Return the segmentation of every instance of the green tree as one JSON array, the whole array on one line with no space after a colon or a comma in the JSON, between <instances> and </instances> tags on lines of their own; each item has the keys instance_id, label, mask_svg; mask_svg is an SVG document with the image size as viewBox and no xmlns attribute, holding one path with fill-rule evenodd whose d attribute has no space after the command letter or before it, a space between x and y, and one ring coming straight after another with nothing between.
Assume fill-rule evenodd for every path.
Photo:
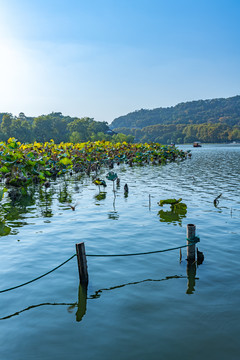
<instances>
[{"instance_id":1,"label":"green tree","mask_svg":"<svg viewBox=\"0 0 240 360\"><path fill-rule=\"evenodd\" d=\"M52 121L47 117L47 116L43 115L34 119L32 128L33 132L34 139L37 141L42 142L50 141L54 136L54 129Z\"/></svg>"},{"instance_id":2,"label":"green tree","mask_svg":"<svg viewBox=\"0 0 240 360\"><path fill-rule=\"evenodd\" d=\"M1 126L1 131L6 140L10 137L11 137L10 131L11 129L12 120L13 120L12 114L7 113L3 115Z\"/></svg>"},{"instance_id":3,"label":"green tree","mask_svg":"<svg viewBox=\"0 0 240 360\"><path fill-rule=\"evenodd\" d=\"M11 137L14 137L23 143L32 141L32 136L31 125L27 122L29 121L18 119L13 119L11 124L10 131Z\"/></svg>"},{"instance_id":4,"label":"green tree","mask_svg":"<svg viewBox=\"0 0 240 360\"><path fill-rule=\"evenodd\" d=\"M83 139L82 134L77 131L73 131L70 135L69 138L70 142L74 143L78 143L83 142Z\"/></svg>"}]
</instances>

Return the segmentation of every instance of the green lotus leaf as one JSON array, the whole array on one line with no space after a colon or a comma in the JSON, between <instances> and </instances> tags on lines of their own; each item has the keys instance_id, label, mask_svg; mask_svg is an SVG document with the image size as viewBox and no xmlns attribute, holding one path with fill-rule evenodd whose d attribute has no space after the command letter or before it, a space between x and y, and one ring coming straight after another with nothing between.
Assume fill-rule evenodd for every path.
<instances>
[{"instance_id":1,"label":"green lotus leaf","mask_svg":"<svg viewBox=\"0 0 240 360\"><path fill-rule=\"evenodd\" d=\"M178 199L179 200L174 199L160 200L158 204L159 206L163 206L164 204L168 204L173 205L177 204L182 201L182 198Z\"/></svg>"},{"instance_id":2,"label":"green lotus leaf","mask_svg":"<svg viewBox=\"0 0 240 360\"><path fill-rule=\"evenodd\" d=\"M0 172L4 173L8 173L9 172L9 168L8 170L7 166L4 165L4 166L0 168Z\"/></svg>"},{"instance_id":3,"label":"green lotus leaf","mask_svg":"<svg viewBox=\"0 0 240 360\"><path fill-rule=\"evenodd\" d=\"M27 160L26 165L34 166L36 164L35 161L29 160Z\"/></svg>"},{"instance_id":4,"label":"green lotus leaf","mask_svg":"<svg viewBox=\"0 0 240 360\"><path fill-rule=\"evenodd\" d=\"M72 165L72 160L68 158L64 158L62 159L58 162L66 166L67 165Z\"/></svg>"},{"instance_id":5,"label":"green lotus leaf","mask_svg":"<svg viewBox=\"0 0 240 360\"><path fill-rule=\"evenodd\" d=\"M174 211L178 213L178 214L185 215L187 212L187 205L184 203L177 203L172 205L171 206L171 207L173 210Z\"/></svg>"},{"instance_id":6,"label":"green lotus leaf","mask_svg":"<svg viewBox=\"0 0 240 360\"><path fill-rule=\"evenodd\" d=\"M43 173L41 172L40 171L39 175L38 175L41 180L45 180L45 177Z\"/></svg>"},{"instance_id":7,"label":"green lotus leaf","mask_svg":"<svg viewBox=\"0 0 240 360\"><path fill-rule=\"evenodd\" d=\"M4 188L0 190L0 201L3 199L4 195L4 194L7 190L8 189Z\"/></svg>"},{"instance_id":8,"label":"green lotus leaf","mask_svg":"<svg viewBox=\"0 0 240 360\"><path fill-rule=\"evenodd\" d=\"M115 181L116 180L118 176L117 173L111 172L109 172L106 177L107 177L108 180Z\"/></svg>"},{"instance_id":9,"label":"green lotus leaf","mask_svg":"<svg viewBox=\"0 0 240 360\"><path fill-rule=\"evenodd\" d=\"M28 158L35 158L35 155L31 152L30 151L27 155Z\"/></svg>"},{"instance_id":10,"label":"green lotus leaf","mask_svg":"<svg viewBox=\"0 0 240 360\"><path fill-rule=\"evenodd\" d=\"M18 146L17 142L14 141L10 143L9 142L8 146L10 149L14 149L18 148Z\"/></svg>"}]
</instances>

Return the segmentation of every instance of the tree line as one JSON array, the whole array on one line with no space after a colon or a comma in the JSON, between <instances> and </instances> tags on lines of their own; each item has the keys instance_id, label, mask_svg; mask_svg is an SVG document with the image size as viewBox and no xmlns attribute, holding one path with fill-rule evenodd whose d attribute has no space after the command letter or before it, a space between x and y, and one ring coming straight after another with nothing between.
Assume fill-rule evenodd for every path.
<instances>
[{"instance_id":1,"label":"tree line","mask_svg":"<svg viewBox=\"0 0 240 360\"><path fill-rule=\"evenodd\" d=\"M135 142L155 142L163 144L178 143L176 144L190 143L196 141L207 143L224 143L236 141L239 142L240 140L240 126L236 125L232 126L225 124L204 123L202 124L192 124L188 125L184 124L174 124L162 125L162 124L144 127L145 128L139 129L134 128L132 129L124 127L115 129L115 131L134 136Z\"/></svg>"},{"instance_id":2,"label":"tree line","mask_svg":"<svg viewBox=\"0 0 240 360\"><path fill-rule=\"evenodd\" d=\"M134 136L130 134L128 135L114 132L109 129L107 122L100 122L88 117L79 118L75 117L65 116L60 112L52 112L51 114L38 116L39 117L27 117L24 113L20 113L18 116L14 116L10 113L0 113L0 141L7 141L10 137L14 137L23 143L31 143L35 141L40 142L47 142L53 139L55 143L66 142L76 143L81 142L103 140L115 142L133 142Z\"/></svg>"}]
</instances>

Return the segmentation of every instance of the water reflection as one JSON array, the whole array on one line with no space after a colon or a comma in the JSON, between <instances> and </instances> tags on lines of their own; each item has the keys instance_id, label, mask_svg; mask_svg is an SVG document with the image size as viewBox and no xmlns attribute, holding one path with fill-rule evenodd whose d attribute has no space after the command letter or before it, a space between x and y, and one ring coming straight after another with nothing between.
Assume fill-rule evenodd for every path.
<instances>
[{"instance_id":1,"label":"water reflection","mask_svg":"<svg viewBox=\"0 0 240 360\"><path fill-rule=\"evenodd\" d=\"M10 234L17 234L17 228L21 227L29 223L25 221L25 215L34 212L39 208L42 218L50 218L54 216L53 208L53 204L55 200L55 194L57 194L57 198L60 203L72 202L72 192L73 190L66 181L62 181L59 189L52 184L47 188L44 186L38 184L28 187L27 189L23 188L11 188L7 191L5 202L0 204L0 236L6 236Z\"/></svg>"},{"instance_id":2,"label":"water reflection","mask_svg":"<svg viewBox=\"0 0 240 360\"><path fill-rule=\"evenodd\" d=\"M5 225L5 221L1 219L0 222L0 236L6 236L10 234L11 230L11 228Z\"/></svg>"},{"instance_id":3,"label":"water reflection","mask_svg":"<svg viewBox=\"0 0 240 360\"><path fill-rule=\"evenodd\" d=\"M32 208L36 203L33 189L30 188L28 192L24 189L18 188L16 189L11 189L8 193L8 198L6 202L0 206L0 236L5 236L11 234L17 234L16 229L13 233L12 228L16 228L21 227L28 224L25 220L24 222L25 217L24 215L30 212Z\"/></svg>"},{"instance_id":4,"label":"water reflection","mask_svg":"<svg viewBox=\"0 0 240 360\"><path fill-rule=\"evenodd\" d=\"M106 291L110 291L128 286L133 285L135 285L147 282L160 282L172 279L186 279L187 277L188 276L178 275L175 275L171 276L166 276L165 278L159 279L145 279L140 281L132 282L127 283L111 287L107 288L103 288L98 290L92 295L88 298L91 299L96 299L100 297L102 293Z\"/></svg>"},{"instance_id":5,"label":"water reflection","mask_svg":"<svg viewBox=\"0 0 240 360\"><path fill-rule=\"evenodd\" d=\"M172 209L167 211L161 210L158 213L159 218L160 216L160 222L173 223L173 225L177 225L182 226L182 219L186 217L187 211L186 209Z\"/></svg>"},{"instance_id":6,"label":"water reflection","mask_svg":"<svg viewBox=\"0 0 240 360\"><path fill-rule=\"evenodd\" d=\"M99 201L107 199L106 198L106 194L108 193L104 192L99 192L99 194L95 195L94 198Z\"/></svg>"},{"instance_id":7,"label":"water reflection","mask_svg":"<svg viewBox=\"0 0 240 360\"><path fill-rule=\"evenodd\" d=\"M112 211L108 213L108 219L117 220L119 219L119 215L117 211Z\"/></svg>"},{"instance_id":8,"label":"water reflection","mask_svg":"<svg viewBox=\"0 0 240 360\"><path fill-rule=\"evenodd\" d=\"M9 319L22 313L32 309L44 306L76 306L76 303L56 303L47 302L39 304L35 305L32 305L22 310L16 312L7 316L3 317L0 318L0 320L4 320Z\"/></svg>"},{"instance_id":9,"label":"water reflection","mask_svg":"<svg viewBox=\"0 0 240 360\"><path fill-rule=\"evenodd\" d=\"M87 285L85 285L79 284L78 297L78 301L77 306L78 308L76 314L76 321L79 322L81 321L83 317L86 313L87 307Z\"/></svg>"},{"instance_id":10,"label":"water reflection","mask_svg":"<svg viewBox=\"0 0 240 360\"><path fill-rule=\"evenodd\" d=\"M125 283L120 285L114 286L107 288L103 288L98 290L93 294L88 297L88 289L87 285L83 285L79 284L78 293L78 301L70 303L65 302L53 303L49 302L41 303L36 305L32 305L24 309L15 312L11 314L0 318L0 320L4 320L9 319L20 314L30 310L44 306L68 306L68 312L71 313L77 307L76 316L76 321L79 322L82 320L87 311L87 300L98 299L104 292L119 289L124 287L129 286L135 285L147 282L161 282L173 279L188 279L188 284L190 284L188 287L190 292L186 292L191 294L194 290L195 280L200 279L196 277L196 271L187 272L187 276L180 275L166 276L165 278L157 279L146 279L134 282Z\"/></svg>"},{"instance_id":11,"label":"water reflection","mask_svg":"<svg viewBox=\"0 0 240 360\"><path fill-rule=\"evenodd\" d=\"M58 195L58 201L63 204L66 203L71 203L72 201L72 195L70 190L69 189L69 185L65 180L61 185Z\"/></svg>"},{"instance_id":12,"label":"water reflection","mask_svg":"<svg viewBox=\"0 0 240 360\"><path fill-rule=\"evenodd\" d=\"M39 193L39 203L41 214L44 217L51 217L53 216L53 212L51 207L53 203L53 198L54 192L53 188L49 189L44 189L41 187L40 186Z\"/></svg>"},{"instance_id":13,"label":"water reflection","mask_svg":"<svg viewBox=\"0 0 240 360\"><path fill-rule=\"evenodd\" d=\"M187 267L187 279L188 277L187 289L186 294L193 294L195 290L196 271L196 263L190 264L188 262Z\"/></svg>"}]
</instances>

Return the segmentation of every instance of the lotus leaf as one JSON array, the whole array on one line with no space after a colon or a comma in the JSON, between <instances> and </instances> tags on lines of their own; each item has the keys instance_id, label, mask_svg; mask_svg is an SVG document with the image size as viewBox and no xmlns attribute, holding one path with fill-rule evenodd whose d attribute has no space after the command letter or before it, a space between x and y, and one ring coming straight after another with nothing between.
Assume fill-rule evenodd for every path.
<instances>
[{"instance_id":1,"label":"lotus leaf","mask_svg":"<svg viewBox=\"0 0 240 360\"><path fill-rule=\"evenodd\" d=\"M0 168L0 172L4 173L8 173L9 172L9 168L8 170L7 166L4 165L4 166Z\"/></svg>"},{"instance_id":2,"label":"lotus leaf","mask_svg":"<svg viewBox=\"0 0 240 360\"><path fill-rule=\"evenodd\" d=\"M64 165L72 165L72 160L68 158L64 158L59 161L59 162Z\"/></svg>"},{"instance_id":3,"label":"lotus leaf","mask_svg":"<svg viewBox=\"0 0 240 360\"><path fill-rule=\"evenodd\" d=\"M106 177L107 177L108 180L115 181L116 180L118 176L117 173L111 172L109 172Z\"/></svg>"},{"instance_id":4,"label":"lotus leaf","mask_svg":"<svg viewBox=\"0 0 240 360\"><path fill-rule=\"evenodd\" d=\"M4 188L0 190L0 200L1 202L4 196L4 194L7 190L8 189Z\"/></svg>"},{"instance_id":5,"label":"lotus leaf","mask_svg":"<svg viewBox=\"0 0 240 360\"><path fill-rule=\"evenodd\" d=\"M182 201L182 198L178 199L179 200L174 199L160 200L158 204L160 205L158 206L163 206L164 204L168 204L173 205L177 204Z\"/></svg>"}]
</instances>

